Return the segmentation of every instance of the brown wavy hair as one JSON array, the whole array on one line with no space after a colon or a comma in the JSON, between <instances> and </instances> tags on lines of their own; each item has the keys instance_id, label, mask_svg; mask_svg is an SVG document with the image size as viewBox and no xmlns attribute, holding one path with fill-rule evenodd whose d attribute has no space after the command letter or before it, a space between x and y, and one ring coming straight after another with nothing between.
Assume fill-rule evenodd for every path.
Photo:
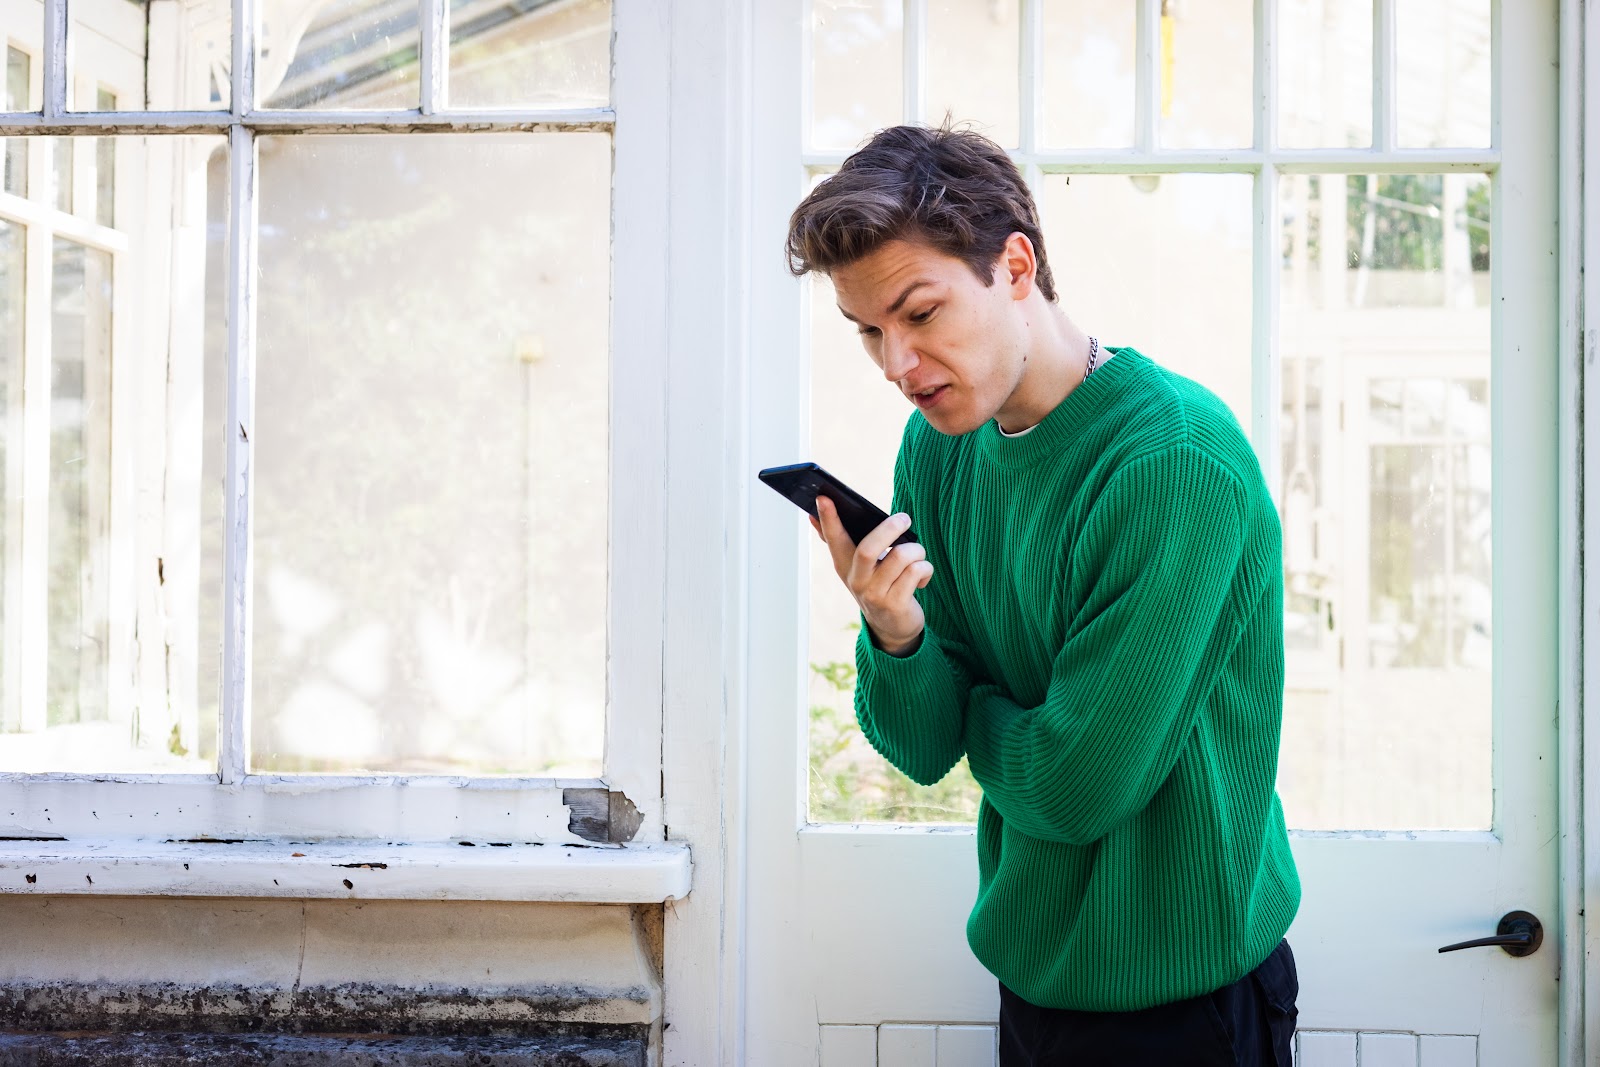
<instances>
[{"instance_id":1,"label":"brown wavy hair","mask_svg":"<svg viewBox=\"0 0 1600 1067\"><path fill-rule=\"evenodd\" d=\"M951 127L948 120L941 127L899 126L882 129L844 162L837 173L817 185L792 213L785 247L790 271L798 277L813 271L828 273L870 254L891 240L918 241L965 262L985 285L993 285L993 267L1011 233L1021 232L1032 242L1037 264L1035 283L1049 301L1057 300L1035 204L1026 182L1002 148L981 134Z\"/></svg>"}]
</instances>

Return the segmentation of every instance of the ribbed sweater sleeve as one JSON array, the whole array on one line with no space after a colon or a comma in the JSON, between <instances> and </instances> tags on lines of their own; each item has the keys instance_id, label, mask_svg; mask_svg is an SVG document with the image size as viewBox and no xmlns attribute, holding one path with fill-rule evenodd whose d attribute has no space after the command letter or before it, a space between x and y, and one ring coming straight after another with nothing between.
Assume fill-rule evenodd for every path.
<instances>
[{"instance_id":1,"label":"ribbed sweater sleeve","mask_svg":"<svg viewBox=\"0 0 1600 1067\"><path fill-rule=\"evenodd\" d=\"M940 591L952 579L939 573L943 564L934 545L924 545L936 569L932 583L916 594L925 614L925 632L916 650L904 657L892 656L875 647L864 617L858 639L855 708L863 734L876 751L915 782L929 786L941 780L964 755L962 738L965 709L972 684L970 650L954 636L953 620ZM896 462L892 510L911 514L914 529L917 519L909 483L909 437Z\"/></svg>"},{"instance_id":2,"label":"ribbed sweater sleeve","mask_svg":"<svg viewBox=\"0 0 1600 1067\"><path fill-rule=\"evenodd\" d=\"M1224 611L1243 551L1242 491L1233 474L1191 444L1177 444L1127 464L1106 483L1071 550L1068 604L1075 605L1064 645L1055 657L1043 703L1023 708L998 686L979 686L967 698L964 741L970 767L987 800L1008 823L1035 837L1073 844L1093 843L1144 808L1172 771L1238 631L1237 613Z\"/></svg>"}]
</instances>

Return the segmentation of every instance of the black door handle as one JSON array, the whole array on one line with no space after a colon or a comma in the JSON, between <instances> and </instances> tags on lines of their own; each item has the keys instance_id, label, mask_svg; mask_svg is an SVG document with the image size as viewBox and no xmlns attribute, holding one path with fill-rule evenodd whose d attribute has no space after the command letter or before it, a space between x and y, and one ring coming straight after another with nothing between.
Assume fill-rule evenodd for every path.
<instances>
[{"instance_id":1,"label":"black door handle","mask_svg":"<svg viewBox=\"0 0 1600 1067\"><path fill-rule=\"evenodd\" d=\"M1457 943L1442 947L1437 951L1441 953L1476 947L1502 947L1507 954L1516 957L1525 957L1537 951L1542 943L1543 928L1538 918L1529 912L1517 910L1509 912L1499 920L1496 935Z\"/></svg>"}]
</instances>

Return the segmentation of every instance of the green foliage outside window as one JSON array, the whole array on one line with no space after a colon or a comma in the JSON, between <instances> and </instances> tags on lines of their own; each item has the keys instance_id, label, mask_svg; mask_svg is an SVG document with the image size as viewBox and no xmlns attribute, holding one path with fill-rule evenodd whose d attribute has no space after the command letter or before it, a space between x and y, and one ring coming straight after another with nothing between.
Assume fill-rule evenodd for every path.
<instances>
[{"instance_id":1,"label":"green foliage outside window","mask_svg":"<svg viewBox=\"0 0 1600 1067\"><path fill-rule=\"evenodd\" d=\"M810 706L810 821L820 823L975 823L980 790L963 758L941 781L930 787L919 786L877 754L863 736L853 710L856 673L854 665L840 660L810 665L822 697Z\"/></svg>"}]
</instances>

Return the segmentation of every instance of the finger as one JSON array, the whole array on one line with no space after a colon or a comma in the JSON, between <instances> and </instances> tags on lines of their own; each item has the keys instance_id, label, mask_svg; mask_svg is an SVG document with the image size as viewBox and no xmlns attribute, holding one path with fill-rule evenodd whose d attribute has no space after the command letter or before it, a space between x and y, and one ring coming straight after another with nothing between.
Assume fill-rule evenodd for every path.
<instances>
[{"instance_id":1,"label":"finger","mask_svg":"<svg viewBox=\"0 0 1600 1067\"><path fill-rule=\"evenodd\" d=\"M826 545L826 539L824 535L823 530L817 519L807 514L808 521L820 540Z\"/></svg>"},{"instance_id":2,"label":"finger","mask_svg":"<svg viewBox=\"0 0 1600 1067\"><path fill-rule=\"evenodd\" d=\"M855 545L843 527L833 503L829 498L819 495L815 502L821 534L829 549L837 574L847 581Z\"/></svg>"},{"instance_id":3,"label":"finger","mask_svg":"<svg viewBox=\"0 0 1600 1067\"><path fill-rule=\"evenodd\" d=\"M855 558L852 565L853 577L859 577L864 586L869 575L885 559L895 540L910 527L910 517L902 512L890 516L864 537L855 550Z\"/></svg>"},{"instance_id":4,"label":"finger","mask_svg":"<svg viewBox=\"0 0 1600 1067\"><path fill-rule=\"evenodd\" d=\"M876 594L877 599L884 600L889 597L889 590L909 566L926 558L926 549L921 545L913 542L891 547L873 569L864 592L868 595Z\"/></svg>"},{"instance_id":5,"label":"finger","mask_svg":"<svg viewBox=\"0 0 1600 1067\"><path fill-rule=\"evenodd\" d=\"M903 604L911 599L914 591L927 585L933 574L933 566L924 560L908 564L890 587L887 595L891 603Z\"/></svg>"}]
</instances>

